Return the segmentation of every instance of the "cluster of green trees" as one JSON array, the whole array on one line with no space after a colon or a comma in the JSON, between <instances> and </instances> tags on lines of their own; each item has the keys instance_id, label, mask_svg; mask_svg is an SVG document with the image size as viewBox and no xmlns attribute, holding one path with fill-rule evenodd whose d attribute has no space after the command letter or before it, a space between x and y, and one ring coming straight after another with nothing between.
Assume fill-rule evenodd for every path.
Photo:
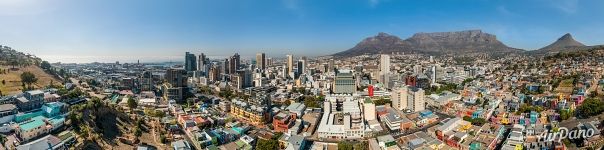
<instances>
[{"instance_id":1,"label":"cluster of green trees","mask_svg":"<svg viewBox=\"0 0 604 150\"><path fill-rule=\"evenodd\" d=\"M324 100L324 98L320 96L319 97L315 96L306 95L308 96L304 96L303 99L304 105L309 108L320 108L322 103Z\"/></svg>"},{"instance_id":2,"label":"cluster of green trees","mask_svg":"<svg viewBox=\"0 0 604 150\"><path fill-rule=\"evenodd\" d=\"M24 91L25 90L29 90L33 88L32 85L38 81L38 78L36 78L35 74L34 74L30 72L23 72L20 76Z\"/></svg>"},{"instance_id":3,"label":"cluster of green trees","mask_svg":"<svg viewBox=\"0 0 604 150\"><path fill-rule=\"evenodd\" d=\"M579 116L587 118L588 117L598 115L604 112L604 102L602 102L602 100L595 98L589 98L585 100L584 101L577 109L577 112Z\"/></svg>"},{"instance_id":4,"label":"cluster of green trees","mask_svg":"<svg viewBox=\"0 0 604 150\"><path fill-rule=\"evenodd\" d=\"M355 143L343 141L339 142L338 143L338 150L365 150L369 148L368 145L369 144L365 141Z\"/></svg>"},{"instance_id":5,"label":"cluster of green trees","mask_svg":"<svg viewBox=\"0 0 604 150\"><path fill-rule=\"evenodd\" d=\"M481 126L487 122L484 118L473 118L468 116L464 116L463 119L464 120L470 122L474 125L479 126Z\"/></svg>"},{"instance_id":6,"label":"cluster of green trees","mask_svg":"<svg viewBox=\"0 0 604 150\"><path fill-rule=\"evenodd\" d=\"M64 88L60 88L57 92L60 96L65 97L69 99L77 98L84 95L87 95L87 93L86 93L79 88L78 89L77 87L72 90L68 90Z\"/></svg>"},{"instance_id":7,"label":"cluster of green trees","mask_svg":"<svg viewBox=\"0 0 604 150\"><path fill-rule=\"evenodd\" d=\"M546 110L541 106L533 106L529 105L526 103L522 104L521 103L521 107L520 105L518 112L517 110L516 114L525 113L530 113L531 111L542 112L544 110Z\"/></svg>"},{"instance_id":8,"label":"cluster of green trees","mask_svg":"<svg viewBox=\"0 0 604 150\"><path fill-rule=\"evenodd\" d=\"M262 139L258 139L257 143L256 144L256 149L261 150L275 150L280 149L279 146L278 140L283 134L279 132L276 132L271 139L267 140Z\"/></svg>"},{"instance_id":9,"label":"cluster of green trees","mask_svg":"<svg viewBox=\"0 0 604 150\"><path fill-rule=\"evenodd\" d=\"M559 112L561 121L562 120L566 120L573 116L574 112L575 111L561 110Z\"/></svg>"},{"instance_id":10,"label":"cluster of green trees","mask_svg":"<svg viewBox=\"0 0 604 150\"><path fill-rule=\"evenodd\" d=\"M165 112L159 110L155 110L150 108L145 108L144 112L145 114L145 115L153 117L161 118L165 117L166 113L165 115Z\"/></svg>"},{"instance_id":11,"label":"cluster of green trees","mask_svg":"<svg viewBox=\"0 0 604 150\"><path fill-rule=\"evenodd\" d=\"M378 99L373 101L376 106L383 105L388 105L392 104L392 101L390 99L386 99L382 97L383 98Z\"/></svg>"},{"instance_id":12,"label":"cluster of green trees","mask_svg":"<svg viewBox=\"0 0 604 150\"><path fill-rule=\"evenodd\" d=\"M440 94L445 91L455 92L458 90L456 90L458 85L454 83L441 83L441 86L439 87L435 86L431 86L431 87L426 89L425 91L425 95L438 94Z\"/></svg>"}]
</instances>

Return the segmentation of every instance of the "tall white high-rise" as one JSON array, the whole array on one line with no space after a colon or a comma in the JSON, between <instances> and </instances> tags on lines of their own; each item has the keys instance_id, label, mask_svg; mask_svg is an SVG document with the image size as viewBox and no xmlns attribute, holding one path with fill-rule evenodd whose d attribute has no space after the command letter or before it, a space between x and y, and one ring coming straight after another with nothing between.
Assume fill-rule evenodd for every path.
<instances>
[{"instance_id":1,"label":"tall white high-rise","mask_svg":"<svg viewBox=\"0 0 604 150\"><path fill-rule=\"evenodd\" d=\"M293 72L293 68L294 62L293 63L294 59L293 61L293 55L289 54L288 56L287 54L287 74L292 74Z\"/></svg>"},{"instance_id":2,"label":"tall white high-rise","mask_svg":"<svg viewBox=\"0 0 604 150\"><path fill-rule=\"evenodd\" d=\"M382 54L380 57L380 71L381 73L386 74L390 73L390 56L388 55Z\"/></svg>"},{"instance_id":3,"label":"tall white high-rise","mask_svg":"<svg viewBox=\"0 0 604 150\"><path fill-rule=\"evenodd\" d=\"M266 68L266 64L267 64L266 60L266 56L265 53L257 53L256 56L256 67L260 69L265 70Z\"/></svg>"},{"instance_id":4,"label":"tall white high-rise","mask_svg":"<svg viewBox=\"0 0 604 150\"><path fill-rule=\"evenodd\" d=\"M436 66L434 65L435 66L431 66L431 80L432 84L436 84L436 73L437 75L436 70Z\"/></svg>"},{"instance_id":5,"label":"tall white high-rise","mask_svg":"<svg viewBox=\"0 0 604 150\"><path fill-rule=\"evenodd\" d=\"M388 82L389 82L390 68L390 56L388 55L383 54L381 55L380 56L380 70L378 79L380 83L381 83L387 88L389 87Z\"/></svg>"}]
</instances>

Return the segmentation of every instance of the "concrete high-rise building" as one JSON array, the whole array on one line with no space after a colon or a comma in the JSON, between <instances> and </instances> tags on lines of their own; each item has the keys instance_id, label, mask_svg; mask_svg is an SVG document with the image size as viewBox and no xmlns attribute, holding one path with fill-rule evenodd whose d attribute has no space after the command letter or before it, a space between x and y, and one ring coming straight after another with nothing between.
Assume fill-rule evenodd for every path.
<instances>
[{"instance_id":1,"label":"concrete high-rise building","mask_svg":"<svg viewBox=\"0 0 604 150\"><path fill-rule=\"evenodd\" d=\"M174 87L185 87L187 82L186 75L187 75L186 71L182 69L170 68L171 69L167 69L166 72L165 77L166 81Z\"/></svg>"},{"instance_id":2,"label":"concrete high-rise building","mask_svg":"<svg viewBox=\"0 0 604 150\"><path fill-rule=\"evenodd\" d=\"M265 59L267 60L266 67L273 66L273 60L274 59L270 58Z\"/></svg>"},{"instance_id":3,"label":"concrete high-rise building","mask_svg":"<svg viewBox=\"0 0 604 150\"><path fill-rule=\"evenodd\" d=\"M212 66L209 70L208 76L210 81L214 82L215 81L219 80L220 73L219 69L220 71L220 69L214 66Z\"/></svg>"},{"instance_id":4,"label":"concrete high-rise building","mask_svg":"<svg viewBox=\"0 0 604 150\"><path fill-rule=\"evenodd\" d=\"M197 61L197 70L201 71L205 71L205 68L203 68L207 65L206 58L206 57L204 53L200 53L198 56Z\"/></svg>"},{"instance_id":5,"label":"concrete high-rise building","mask_svg":"<svg viewBox=\"0 0 604 150\"><path fill-rule=\"evenodd\" d=\"M420 88L411 87L410 89L409 87L408 100L408 107L411 112L417 112L425 110L425 102L424 97L425 99L424 90Z\"/></svg>"},{"instance_id":6,"label":"concrete high-rise building","mask_svg":"<svg viewBox=\"0 0 604 150\"><path fill-rule=\"evenodd\" d=\"M257 53L256 56L256 68L258 68L264 70L266 69L266 58L265 53Z\"/></svg>"},{"instance_id":7,"label":"concrete high-rise building","mask_svg":"<svg viewBox=\"0 0 604 150\"><path fill-rule=\"evenodd\" d=\"M303 69L302 73L306 73L306 69L309 67L307 67L308 63L307 65L308 61L308 58L306 56L302 56L304 57L301 57L301 61L304 61L302 62L303 68Z\"/></svg>"},{"instance_id":8,"label":"concrete high-rise building","mask_svg":"<svg viewBox=\"0 0 604 150\"><path fill-rule=\"evenodd\" d=\"M187 52L185 54L185 68L183 68L187 71L196 71L197 69L197 67L196 63L197 65L196 56L194 54Z\"/></svg>"},{"instance_id":9,"label":"concrete high-rise building","mask_svg":"<svg viewBox=\"0 0 604 150\"><path fill-rule=\"evenodd\" d=\"M177 69L171 68L167 70L166 71L165 78L167 82L167 84L162 85L162 87L163 95L164 99L171 100L181 101L183 100L183 96L187 88L187 80L186 76L188 72L183 69Z\"/></svg>"},{"instance_id":10,"label":"concrete high-rise building","mask_svg":"<svg viewBox=\"0 0 604 150\"><path fill-rule=\"evenodd\" d=\"M250 70L246 69L245 70L241 70L237 71L237 75L235 76L235 80L236 86L240 89L241 89L253 86L252 85L252 74Z\"/></svg>"},{"instance_id":11,"label":"concrete high-rise building","mask_svg":"<svg viewBox=\"0 0 604 150\"><path fill-rule=\"evenodd\" d=\"M303 60L299 60L297 66L297 74L298 76L304 73L305 73L306 68L304 64L306 62Z\"/></svg>"},{"instance_id":12,"label":"concrete high-rise building","mask_svg":"<svg viewBox=\"0 0 604 150\"><path fill-rule=\"evenodd\" d=\"M390 72L390 56L388 55L383 54L381 55L380 56L380 71L378 79L380 80L378 81L384 85L384 87L389 88L389 84L390 78L389 80Z\"/></svg>"},{"instance_id":13,"label":"concrete high-rise building","mask_svg":"<svg viewBox=\"0 0 604 150\"><path fill-rule=\"evenodd\" d=\"M227 60L226 58L221 66L222 67L221 71L225 74L229 74L230 72L230 62L228 57Z\"/></svg>"},{"instance_id":14,"label":"concrete high-rise building","mask_svg":"<svg viewBox=\"0 0 604 150\"><path fill-rule=\"evenodd\" d=\"M392 97L391 102L392 100L392 107L398 110L409 110L412 112L417 112L425 110L425 99L424 90L420 88L405 86L407 85L402 85L394 88L391 93Z\"/></svg>"},{"instance_id":15,"label":"concrete high-rise building","mask_svg":"<svg viewBox=\"0 0 604 150\"><path fill-rule=\"evenodd\" d=\"M328 63L328 70L325 72L330 72L334 71L335 67L335 64L334 59L330 59Z\"/></svg>"},{"instance_id":16,"label":"concrete high-rise building","mask_svg":"<svg viewBox=\"0 0 604 150\"><path fill-rule=\"evenodd\" d=\"M229 74L235 74L239 68L240 66L241 61L240 60L240 55L237 53L234 54L234 55L230 57L229 62Z\"/></svg>"},{"instance_id":17,"label":"concrete high-rise building","mask_svg":"<svg viewBox=\"0 0 604 150\"><path fill-rule=\"evenodd\" d=\"M431 83L433 84L436 84L436 77L437 71L436 70L436 66L431 66L431 77L430 75L431 79Z\"/></svg>"},{"instance_id":18,"label":"concrete high-rise building","mask_svg":"<svg viewBox=\"0 0 604 150\"><path fill-rule=\"evenodd\" d=\"M293 71L294 60L293 59L293 55L289 54L291 55L287 55L287 64L288 74L291 74Z\"/></svg>"},{"instance_id":19,"label":"concrete high-rise building","mask_svg":"<svg viewBox=\"0 0 604 150\"><path fill-rule=\"evenodd\" d=\"M392 107L398 110L400 110L407 109L408 105L408 87L405 85L395 87L392 91L391 94Z\"/></svg>"},{"instance_id":20,"label":"concrete high-rise building","mask_svg":"<svg viewBox=\"0 0 604 150\"><path fill-rule=\"evenodd\" d=\"M388 55L382 54L380 57L380 72L384 73L382 74L386 74L390 73L390 56Z\"/></svg>"},{"instance_id":21,"label":"concrete high-rise building","mask_svg":"<svg viewBox=\"0 0 604 150\"><path fill-rule=\"evenodd\" d=\"M153 82L153 76L151 71L144 71L141 76L141 82L140 80L141 90L144 91L148 91L153 90L154 83Z\"/></svg>"}]
</instances>

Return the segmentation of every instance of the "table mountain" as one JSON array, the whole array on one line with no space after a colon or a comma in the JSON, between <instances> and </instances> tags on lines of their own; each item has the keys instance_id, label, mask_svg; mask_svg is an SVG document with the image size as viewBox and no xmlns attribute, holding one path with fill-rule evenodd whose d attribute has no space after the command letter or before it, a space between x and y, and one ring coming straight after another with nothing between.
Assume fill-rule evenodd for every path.
<instances>
[{"instance_id":1,"label":"table mountain","mask_svg":"<svg viewBox=\"0 0 604 150\"><path fill-rule=\"evenodd\" d=\"M354 47L348 50L334 54L334 56L342 56L340 57L355 56L365 54L388 53L396 52L415 53L420 53L433 55L456 54L472 54L481 53L493 55L503 55L513 53L522 53L522 50L509 47L497 40L496 36L491 34L485 33L480 30L466 30L468 31L446 32L424 33L417 33L408 39L402 40L398 37L384 33L380 33L373 37L366 38Z\"/></svg>"}]
</instances>

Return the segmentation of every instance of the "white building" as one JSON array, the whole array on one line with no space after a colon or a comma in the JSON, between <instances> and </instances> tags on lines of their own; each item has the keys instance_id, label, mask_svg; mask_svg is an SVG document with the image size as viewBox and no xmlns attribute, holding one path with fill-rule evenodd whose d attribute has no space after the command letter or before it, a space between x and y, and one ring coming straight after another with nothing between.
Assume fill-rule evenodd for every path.
<instances>
[{"instance_id":1,"label":"white building","mask_svg":"<svg viewBox=\"0 0 604 150\"><path fill-rule=\"evenodd\" d=\"M336 96L328 95L324 104L324 113L322 117L317 131L319 138L330 139L360 139L365 137L365 133L371 130L365 125L359 101L351 97L353 96L346 96L344 97L341 95ZM336 111L338 106L340 106L342 111Z\"/></svg>"},{"instance_id":2,"label":"white building","mask_svg":"<svg viewBox=\"0 0 604 150\"><path fill-rule=\"evenodd\" d=\"M363 112L365 120L369 121L372 120L376 120L376 111L375 104L369 99L365 99L363 103Z\"/></svg>"}]
</instances>

